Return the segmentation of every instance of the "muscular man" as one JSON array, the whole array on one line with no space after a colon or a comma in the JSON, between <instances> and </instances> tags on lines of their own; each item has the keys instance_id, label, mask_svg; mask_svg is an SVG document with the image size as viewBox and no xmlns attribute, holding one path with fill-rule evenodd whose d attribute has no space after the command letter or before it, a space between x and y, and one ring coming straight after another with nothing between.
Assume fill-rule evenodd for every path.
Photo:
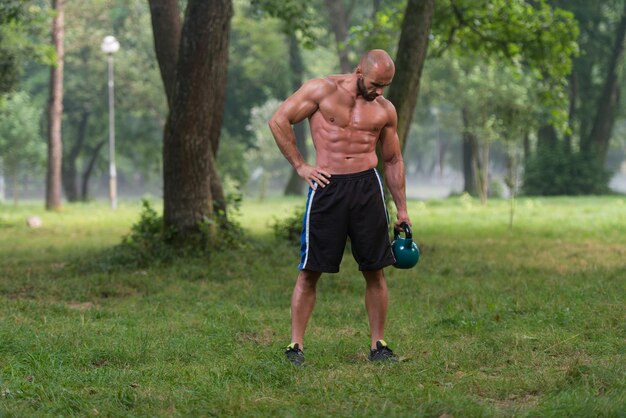
<instances>
[{"instance_id":1,"label":"muscular man","mask_svg":"<svg viewBox=\"0 0 626 418\"><path fill-rule=\"evenodd\" d=\"M304 362L303 341L305 330L315 304L317 282L323 272L333 273L338 272L348 235L351 240L352 252L366 281L365 301L371 333L370 361L397 359L383 339L388 297L383 268L394 263L388 236L388 214L385 206L382 182L375 168L377 164L376 144L380 143L386 180L397 209L396 229L403 222L411 225L406 206L404 165L397 134L397 116L394 106L382 96L384 88L390 85L395 72L394 62L384 50L372 50L363 55L354 73L335 75L308 81L282 104L269 121L269 126L282 153L298 173L310 186L302 232L300 272L291 299L292 342L284 353L293 364L300 365ZM311 134L316 151L316 162L314 166L307 164L297 149L292 125L309 118Z\"/></svg>"}]
</instances>

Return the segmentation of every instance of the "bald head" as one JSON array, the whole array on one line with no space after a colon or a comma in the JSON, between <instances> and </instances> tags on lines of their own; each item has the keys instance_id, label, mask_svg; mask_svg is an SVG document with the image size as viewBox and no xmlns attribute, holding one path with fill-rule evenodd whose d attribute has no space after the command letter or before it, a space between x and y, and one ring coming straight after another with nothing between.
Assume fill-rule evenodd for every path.
<instances>
[{"instance_id":1,"label":"bald head","mask_svg":"<svg viewBox=\"0 0 626 418\"><path fill-rule=\"evenodd\" d=\"M373 70L378 74L384 74L389 77L392 78L395 72L395 66L393 61L387 52L381 49L374 49L365 53L361 58L358 67L365 76Z\"/></svg>"}]
</instances>

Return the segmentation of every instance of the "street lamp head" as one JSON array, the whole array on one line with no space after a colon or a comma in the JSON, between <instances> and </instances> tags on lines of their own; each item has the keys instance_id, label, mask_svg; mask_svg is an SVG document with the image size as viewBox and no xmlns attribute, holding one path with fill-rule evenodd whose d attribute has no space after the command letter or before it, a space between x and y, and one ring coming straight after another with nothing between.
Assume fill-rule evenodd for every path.
<instances>
[{"instance_id":1,"label":"street lamp head","mask_svg":"<svg viewBox=\"0 0 626 418\"><path fill-rule=\"evenodd\" d=\"M118 42L114 36L106 36L103 40L102 44L101 45L101 49L104 53L111 54L112 54L118 51L120 46L119 42Z\"/></svg>"}]
</instances>

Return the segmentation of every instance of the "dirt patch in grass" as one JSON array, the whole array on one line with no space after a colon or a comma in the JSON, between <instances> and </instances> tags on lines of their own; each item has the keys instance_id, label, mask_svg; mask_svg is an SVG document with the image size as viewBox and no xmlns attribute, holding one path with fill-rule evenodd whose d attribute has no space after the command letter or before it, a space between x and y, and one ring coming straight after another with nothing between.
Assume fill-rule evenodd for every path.
<instances>
[{"instance_id":1,"label":"dirt patch in grass","mask_svg":"<svg viewBox=\"0 0 626 418\"><path fill-rule=\"evenodd\" d=\"M552 269L561 274L581 273L599 268L614 269L624 265L624 259L626 255L626 245L618 244L609 244L595 241L581 242L557 242L557 245L552 241L544 246L532 247L522 258L518 253L513 253L506 258L513 268L523 268Z\"/></svg>"},{"instance_id":2,"label":"dirt patch in grass","mask_svg":"<svg viewBox=\"0 0 626 418\"><path fill-rule=\"evenodd\" d=\"M514 410L523 409L531 407L536 405L539 401L540 397L535 394L517 394L513 393L508 395L505 399L497 399L483 398L488 404L492 405L503 412Z\"/></svg>"},{"instance_id":3,"label":"dirt patch in grass","mask_svg":"<svg viewBox=\"0 0 626 418\"><path fill-rule=\"evenodd\" d=\"M267 328L258 332L240 332L237 336L240 342L252 342L256 344L264 346L268 346L272 344L274 340L275 334L273 330Z\"/></svg>"},{"instance_id":4,"label":"dirt patch in grass","mask_svg":"<svg viewBox=\"0 0 626 418\"><path fill-rule=\"evenodd\" d=\"M68 308L79 311L84 312L96 306L94 303L90 302L69 302L65 304Z\"/></svg>"}]
</instances>

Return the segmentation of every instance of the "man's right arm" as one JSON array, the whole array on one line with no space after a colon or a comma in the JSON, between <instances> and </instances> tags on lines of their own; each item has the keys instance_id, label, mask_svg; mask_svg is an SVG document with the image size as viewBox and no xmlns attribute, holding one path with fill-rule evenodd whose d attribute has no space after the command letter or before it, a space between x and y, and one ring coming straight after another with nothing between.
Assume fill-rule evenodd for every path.
<instances>
[{"instance_id":1,"label":"man's right arm","mask_svg":"<svg viewBox=\"0 0 626 418\"><path fill-rule=\"evenodd\" d=\"M330 174L322 169L307 164L297 148L295 136L292 126L310 116L318 110L319 103L323 97L331 93L331 89L336 88L332 82L326 79L315 79L307 82L281 105L270 119L268 124L278 146L281 152L303 179L313 188L314 182L324 187L329 181Z\"/></svg>"}]
</instances>

